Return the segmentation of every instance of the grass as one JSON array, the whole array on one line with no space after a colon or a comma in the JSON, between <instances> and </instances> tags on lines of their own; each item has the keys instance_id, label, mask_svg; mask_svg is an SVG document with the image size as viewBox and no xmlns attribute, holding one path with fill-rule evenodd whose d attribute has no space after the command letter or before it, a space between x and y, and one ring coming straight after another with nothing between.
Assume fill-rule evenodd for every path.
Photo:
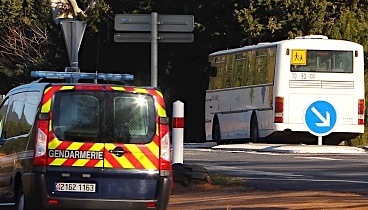
<instances>
[{"instance_id":1,"label":"grass","mask_svg":"<svg viewBox=\"0 0 368 210\"><path fill-rule=\"evenodd\" d=\"M365 132L357 137L353 139L346 141L348 146L353 146L357 147L361 146L365 146L367 145L368 133L368 127L365 127Z\"/></svg>"},{"instance_id":2,"label":"grass","mask_svg":"<svg viewBox=\"0 0 368 210\"><path fill-rule=\"evenodd\" d=\"M175 194L182 194L189 193L194 191L203 190L205 191L210 190L214 190L222 188L233 187L239 187L243 186L244 180L240 178L233 177L227 176L223 174L218 173L212 174L210 172L208 179L204 180L197 180L193 179L185 185L179 183L175 183L174 189L172 193Z\"/></svg>"},{"instance_id":3,"label":"grass","mask_svg":"<svg viewBox=\"0 0 368 210\"><path fill-rule=\"evenodd\" d=\"M215 185L226 186L235 186L239 185L244 181L240 178L227 176L223 174L216 173L214 174L210 174L210 180L209 180L211 184Z\"/></svg>"}]
</instances>

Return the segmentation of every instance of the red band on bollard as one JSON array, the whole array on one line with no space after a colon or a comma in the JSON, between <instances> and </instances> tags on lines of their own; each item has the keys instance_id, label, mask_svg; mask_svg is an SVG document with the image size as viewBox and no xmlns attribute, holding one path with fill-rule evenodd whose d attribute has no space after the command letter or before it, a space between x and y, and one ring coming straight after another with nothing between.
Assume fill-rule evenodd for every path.
<instances>
[{"instance_id":1,"label":"red band on bollard","mask_svg":"<svg viewBox=\"0 0 368 210\"><path fill-rule=\"evenodd\" d=\"M184 128L184 119L183 117L179 118L180 117L174 117L173 120L172 127L175 128Z\"/></svg>"}]
</instances>

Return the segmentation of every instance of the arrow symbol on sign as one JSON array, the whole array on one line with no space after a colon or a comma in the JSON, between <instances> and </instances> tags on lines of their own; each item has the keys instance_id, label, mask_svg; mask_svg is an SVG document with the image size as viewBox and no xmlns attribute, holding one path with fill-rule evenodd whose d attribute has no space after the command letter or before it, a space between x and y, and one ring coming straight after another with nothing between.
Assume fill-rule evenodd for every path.
<instances>
[{"instance_id":1,"label":"arrow symbol on sign","mask_svg":"<svg viewBox=\"0 0 368 210\"><path fill-rule=\"evenodd\" d=\"M315 107L312 107L311 109L322 122L323 123L315 123L317 126L322 127L329 127L330 125L330 113L326 111L326 118L323 117L320 112L319 113Z\"/></svg>"}]
</instances>

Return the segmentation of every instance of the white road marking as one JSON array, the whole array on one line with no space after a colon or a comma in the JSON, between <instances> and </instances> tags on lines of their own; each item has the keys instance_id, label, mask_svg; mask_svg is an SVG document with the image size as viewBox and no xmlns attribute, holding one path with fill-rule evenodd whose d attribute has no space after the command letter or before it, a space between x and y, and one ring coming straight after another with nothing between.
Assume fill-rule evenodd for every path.
<instances>
[{"instance_id":1,"label":"white road marking","mask_svg":"<svg viewBox=\"0 0 368 210\"><path fill-rule=\"evenodd\" d=\"M297 157L295 158L304 159L310 159L325 160L343 160L341 159L330 158L322 157Z\"/></svg>"},{"instance_id":2,"label":"white road marking","mask_svg":"<svg viewBox=\"0 0 368 210\"><path fill-rule=\"evenodd\" d=\"M236 167L226 166L204 166L206 169L211 170L221 170L234 172L238 172L242 174L242 175L246 174L253 175L261 175L274 176L293 177L304 177L304 175L295 174L289 173L269 172L256 170L248 170L240 169Z\"/></svg>"},{"instance_id":3,"label":"white road marking","mask_svg":"<svg viewBox=\"0 0 368 210\"><path fill-rule=\"evenodd\" d=\"M368 184L368 182L364 181L348 180L339 180L321 179L299 179L301 178L292 179L274 178L263 178L251 177L247 177L242 179L244 179L244 180L248 179L248 180L252 179L253 180L263 180L280 181L302 181L319 182L333 182L350 183L355 183L364 184Z\"/></svg>"}]
</instances>

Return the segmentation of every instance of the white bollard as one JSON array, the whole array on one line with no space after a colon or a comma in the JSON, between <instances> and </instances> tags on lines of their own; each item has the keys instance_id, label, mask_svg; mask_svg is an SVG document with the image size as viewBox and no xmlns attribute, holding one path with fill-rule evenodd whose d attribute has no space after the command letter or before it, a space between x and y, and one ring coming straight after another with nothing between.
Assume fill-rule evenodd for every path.
<instances>
[{"instance_id":1,"label":"white bollard","mask_svg":"<svg viewBox=\"0 0 368 210\"><path fill-rule=\"evenodd\" d=\"M173 157L172 164L179 163L183 164L183 153L184 133L184 103L180 101L177 101L173 103L173 109L172 130L172 137Z\"/></svg>"}]
</instances>

